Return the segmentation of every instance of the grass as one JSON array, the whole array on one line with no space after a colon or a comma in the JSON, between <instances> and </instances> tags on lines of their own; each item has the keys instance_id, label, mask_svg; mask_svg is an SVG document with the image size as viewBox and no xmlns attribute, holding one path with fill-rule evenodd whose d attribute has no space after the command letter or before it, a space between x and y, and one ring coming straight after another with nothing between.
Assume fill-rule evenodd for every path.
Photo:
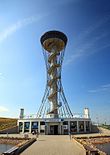
<instances>
[{"instance_id":1,"label":"grass","mask_svg":"<svg viewBox=\"0 0 110 155\"><path fill-rule=\"evenodd\" d=\"M17 119L7 118L0 118L0 131L5 130L3 129L7 129L13 127L17 125Z\"/></svg>"}]
</instances>

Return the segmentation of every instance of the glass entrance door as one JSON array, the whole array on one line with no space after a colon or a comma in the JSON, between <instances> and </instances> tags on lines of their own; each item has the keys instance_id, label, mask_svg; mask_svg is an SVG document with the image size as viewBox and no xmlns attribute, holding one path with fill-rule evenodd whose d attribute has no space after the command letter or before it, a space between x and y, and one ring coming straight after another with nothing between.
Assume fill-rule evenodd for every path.
<instances>
[{"instance_id":1,"label":"glass entrance door","mask_svg":"<svg viewBox=\"0 0 110 155\"><path fill-rule=\"evenodd\" d=\"M50 134L53 135L54 135L54 126L52 124L50 127Z\"/></svg>"},{"instance_id":2,"label":"glass entrance door","mask_svg":"<svg viewBox=\"0 0 110 155\"><path fill-rule=\"evenodd\" d=\"M58 125L54 125L54 135L58 135Z\"/></svg>"},{"instance_id":3,"label":"glass entrance door","mask_svg":"<svg viewBox=\"0 0 110 155\"><path fill-rule=\"evenodd\" d=\"M53 135L58 135L58 125L51 125L50 128L50 134Z\"/></svg>"}]
</instances>

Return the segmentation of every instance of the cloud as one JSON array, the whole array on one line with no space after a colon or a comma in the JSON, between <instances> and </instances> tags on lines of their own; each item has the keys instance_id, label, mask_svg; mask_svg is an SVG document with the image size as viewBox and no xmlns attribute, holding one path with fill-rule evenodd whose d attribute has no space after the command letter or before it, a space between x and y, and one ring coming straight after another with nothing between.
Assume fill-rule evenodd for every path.
<instances>
[{"instance_id":1,"label":"cloud","mask_svg":"<svg viewBox=\"0 0 110 155\"><path fill-rule=\"evenodd\" d=\"M0 74L0 79L4 79L3 73L1 71Z\"/></svg>"},{"instance_id":2,"label":"cloud","mask_svg":"<svg viewBox=\"0 0 110 155\"><path fill-rule=\"evenodd\" d=\"M41 14L43 15L32 16L27 18L22 19L24 20L18 21L12 25L8 27L3 31L0 33L0 42L2 42L14 33L21 28L25 26L38 21L45 16L47 15L45 14L46 15Z\"/></svg>"},{"instance_id":3,"label":"cloud","mask_svg":"<svg viewBox=\"0 0 110 155\"><path fill-rule=\"evenodd\" d=\"M106 92L110 91L110 84L105 84L107 85L102 85L95 89L90 90L87 92L91 93L95 93Z\"/></svg>"},{"instance_id":4,"label":"cloud","mask_svg":"<svg viewBox=\"0 0 110 155\"><path fill-rule=\"evenodd\" d=\"M103 88L110 88L110 84L107 84L105 85L100 86Z\"/></svg>"},{"instance_id":5,"label":"cloud","mask_svg":"<svg viewBox=\"0 0 110 155\"><path fill-rule=\"evenodd\" d=\"M6 107L2 106L0 106L0 112L8 112L9 111Z\"/></svg>"},{"instance_id":6,"label":"cloud","mask_svg":"<svg viewBox=\"0 0 110 155\"><path fill-rule=\"evenodd\" d=\"M107 22L110 20L110 15L106 15L108 16L102 17L104 18L98 21L94 23L96 24L94 24L89 27L87 28L89 29L87 29L80 34L79 35L77 39L77 41L76 45L79 45L80 41L82 41L80 42L84 41L84 37L85 38L92 33L92 35L94 31L102 26Z\"/></svg>"},{"instance_id":7,"label":"cloud","mask_svg":"<svg viewBox=\"0 0 110 155\"><path fill-rule=\"evenodd\" d=\"M93 31L97 30L100 27L104 25L102 24L105 24L109 19L110 21L110 15L106 16L103 20L97 22L95 25L91 26L85 31L81 34L80 35L76 40L76 44L73 45L75 46L70 49L74 49L74 53L70 55L70 57L66 60L64 65L68 65L72 63L78 59L84 57L95 53L101 51L101 50L106 48L109 47L110 47L110 43L101 44L98 48L97 45L97 44L101 42L99 41L101 41L106 37L110 35L110 33L105 31L106 32L102 31L104 32L101 31L101 34L96 36L92 38L89 38L89 40L88 40L88 36L93 35Z\"/></svg>"},{"instance_id":8,"label":"cloud","mask_svg":"<svg viewBox=\"0 0 110 155\"><path fill-rule=\"evenodd\" d=\"M72 63L78 59L83 57L88 56L92 54L96 53L106 48L110 47L110 42L105 44L106 45L101 46L97 48L95 46L95 40L94 38L94 42L89 42L84 45L81 47L79 47L74 49L75 53L70 56L65 62L64 65L68 65Z\"/></svg>"}]
</instances>

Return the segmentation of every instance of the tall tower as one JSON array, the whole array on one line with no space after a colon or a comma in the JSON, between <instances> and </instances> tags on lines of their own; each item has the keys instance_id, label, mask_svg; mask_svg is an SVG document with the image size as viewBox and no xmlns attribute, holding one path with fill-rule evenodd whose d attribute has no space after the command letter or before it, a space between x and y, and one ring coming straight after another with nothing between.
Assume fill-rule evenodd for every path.
<instances>
[{"instance_id":1,"label":"tall tower","mask_svg":"<svg viewBox=\"0 0 110 155\"><path fill-rule=\"evenodd\" d=\"M41 43L43 50L44 57L46 66L47 74L47 80L45 92L43 97L41 105L38 111L37 116L39 118L70 118L73 116L68 104L65 96L64 93L61 81L61 74L62 64L64 56L64 53L67 42L67 38L65 34L61 32L57 31L50 31L41 36Z\"/></svg>"}]
</instances>

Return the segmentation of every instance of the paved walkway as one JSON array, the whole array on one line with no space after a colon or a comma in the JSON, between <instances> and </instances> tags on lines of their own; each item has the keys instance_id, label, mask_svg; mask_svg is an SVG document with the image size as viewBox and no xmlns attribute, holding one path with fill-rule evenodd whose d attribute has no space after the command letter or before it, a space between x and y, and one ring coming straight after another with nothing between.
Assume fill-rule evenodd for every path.
<instances>
[{"instance_id":1,"label":"paved walkway","mask_svg":"<svg viewBox=\"0 0 110 155\"><path fill-rule=\"evenodd\" d=\"M23 152L22 151L21 155L85 155L84 150L77 144L68 138L70 137L66 135L59 136L61 135L56 136L56 135L54 136L50 136L44 135L39 137L39 140L34 143L28 148Z\"/></svg>"},{"instance_id":2,"label":"paved walkway","mask_svg":"<svg viewBox=\"0 0 110 155\"><path fill-rule=\"evenodd\" d=\"M98 127L100 134L106 134L110 135L110 130L102 128L103 127Z\"/></svg>"},{"instance_id":3,"label":"paved walkway","mask_svg":"<svg viewBox=\"0 0 110 155\"><path fill-rule=\"evenodd\" d=\"M81 146L72 140L70 140L68 135L40 135L39 140L34 143L23 152L22 151L21 155L85 155L85 153L83 149L82 147L81 149ZM100 128L100 133L88 134L78 134L73 136L79 137L83 137L88 136L88 137L93 136L93 137L99 135L110 135L110 129L109 131L105 129ZM24 134L9 134L8 136L11 137L24 137ZM0 134L0 138L2 136L6 137L7 135L8 134ZM36 137L31 134L29 134L29 138Z\"/></svg>"}]
</instances>

